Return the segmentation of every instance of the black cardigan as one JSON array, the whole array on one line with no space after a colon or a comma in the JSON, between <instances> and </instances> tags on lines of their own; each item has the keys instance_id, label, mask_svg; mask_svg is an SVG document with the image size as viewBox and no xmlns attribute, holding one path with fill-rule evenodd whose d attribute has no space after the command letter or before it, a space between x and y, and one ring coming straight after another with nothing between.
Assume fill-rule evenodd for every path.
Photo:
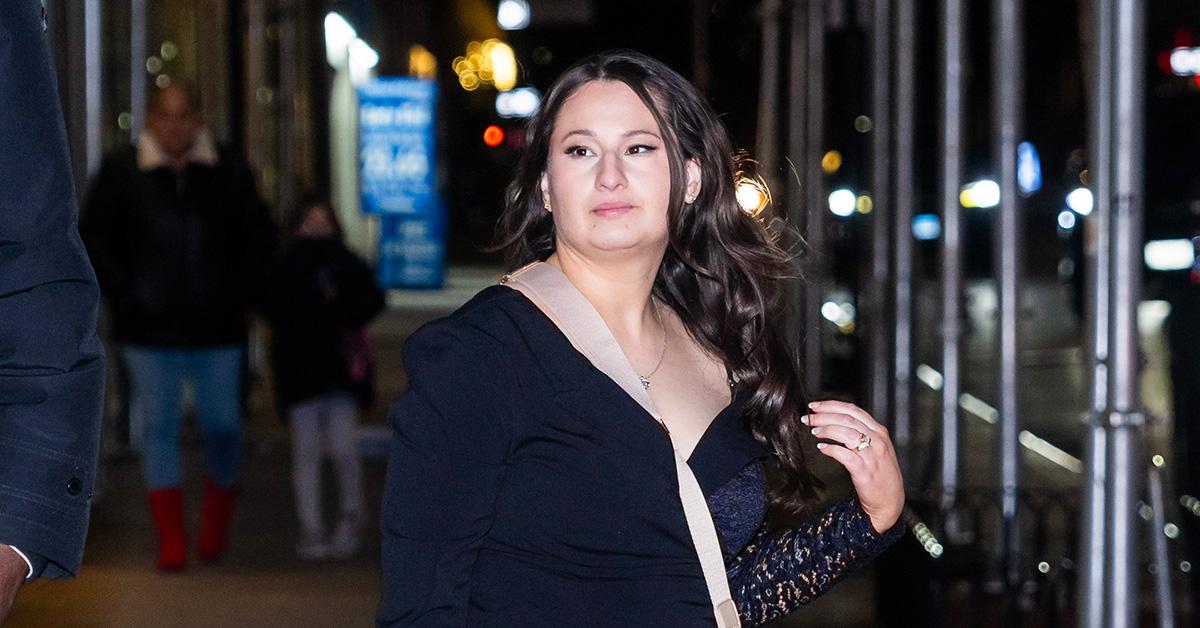
<instances>
[{"instance_id":1,"label":"black cardigan","mask_svg":"<svg viewBox=\"0 0 1200 628\"><path fill-rule=\"evenodd\" d=\"M613 381L590 364L534 305L518 292L500 286L488 288L454 314L425 326L411 337L405 353L411 388L391 412L394 429L382 515L385 587L378 617L379 625L462 626L713 626L713 612L679 498L670 440L653 419ZM731 585L743 616L755 622L790 611L892 541L876 536L855 503L841 504L823 514L814 525L779 536L763 530L730 562ZM688 461L707 497L767 455L742 424L737 398L708 428ZM792 596L797 578L813 586Z\"/></svg>"}]
</instances>

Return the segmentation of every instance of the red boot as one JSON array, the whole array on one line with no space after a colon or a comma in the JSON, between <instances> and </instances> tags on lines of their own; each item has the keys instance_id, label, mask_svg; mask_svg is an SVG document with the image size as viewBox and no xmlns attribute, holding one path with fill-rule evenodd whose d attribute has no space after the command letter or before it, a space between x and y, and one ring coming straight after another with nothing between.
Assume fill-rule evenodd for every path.
<instances>
[{"instance_id":1,"label":"red boot","mask_svg":"<svg viewBox=\"0 0 1200 628\"><path fill-rule=\"evenodd\" d=\"M183 569L186 564L186 536L184 524L182 489L175 487L148 491L148 498L152 515L157 529L159 548L157 567L163 571L175 571Z\"/></svg>"},{"instance_id":2,"label":"red boot","mask_svg":"<svg viewBox=\"0 0 1200 628\"><path fill-rule=\"evenodd\" d=\"M210 480L205 480L204 487L202 519L198 545L200 557L205 561L212 562L219 560L225 553L228 537L228 526L235 496L235 490L220 486Z\"/></svg>"}]
</instances>

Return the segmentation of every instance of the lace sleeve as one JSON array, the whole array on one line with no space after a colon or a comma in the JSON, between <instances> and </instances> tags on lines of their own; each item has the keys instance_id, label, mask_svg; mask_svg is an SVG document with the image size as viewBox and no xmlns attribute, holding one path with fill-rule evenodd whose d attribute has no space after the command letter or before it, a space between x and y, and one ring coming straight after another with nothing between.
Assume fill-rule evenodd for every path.
<instances>
[{"instance_id":1,"label":"lace sleeve","mask_svg":"<svg viewBox=\"0 0 1200 628\"><path fill-rule=\"evenodd\" d=\"M876 533L856 498L833 505L819 514L794 527L781 530L770 530L764 525L750 542L728 565L727 570L732 594L743 622L748 625L758 625L789 613L819 596L848 574L880 554L903 534L904 526L899 523L882 535Z\"/></svg>"}]
</instances>

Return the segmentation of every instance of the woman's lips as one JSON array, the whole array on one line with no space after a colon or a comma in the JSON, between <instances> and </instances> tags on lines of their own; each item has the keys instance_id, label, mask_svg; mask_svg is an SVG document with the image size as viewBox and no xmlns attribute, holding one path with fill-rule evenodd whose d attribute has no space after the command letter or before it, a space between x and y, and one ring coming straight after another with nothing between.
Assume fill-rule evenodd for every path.
<instances>
[{"instance_id":1,"label":"woman's lips","mask_svg":"<svg viewBox=\"0 0 1200 628\"><path fill-rule=\"evenodd\" d=\"M632 204L621 202L607 202L596 205L591 211L594 214L601 217L608 218L616 217L624 215L634 209Z\"/></svg>"}]
</instances>

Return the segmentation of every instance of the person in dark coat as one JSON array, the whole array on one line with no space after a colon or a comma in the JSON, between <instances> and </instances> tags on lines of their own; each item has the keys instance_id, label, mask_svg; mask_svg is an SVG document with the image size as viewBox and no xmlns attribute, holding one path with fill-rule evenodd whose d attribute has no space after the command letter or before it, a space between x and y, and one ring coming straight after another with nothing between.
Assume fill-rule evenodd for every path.
<instances>
[{"instance_id":1,"label":"person in dark coat","mask_svg":"<svg viewBox=\"0 0 1200 628\"><path fill-rule=\"evenodd\" d=\"M794 276L769 209L752 216L737 205L732 147L721 123L694 87L662 63L637 53L613 51L580 61L554 83L531 125L498 231L511 277L525 271L557 279L554 290L577 297L578 311L611 332L611 339L575 339L523 293L504 285L488 287L451 316L430 323L409 337L405 355L410 387L392 411L393 433L382 514L384 589L376 621L382 626L711 626L735 613L745 625L765 623L806 604L902 535L903 483L887 430L857 405L835 401L804 402L784 322L781 278ZM826 455L846 468L857 494L816 510L818 481L807 467L808 455ZM696 541L679 489L694 474L716 531ZM627 368L633 394L590 361L577 341L597 341ZM766 523L767 504L803 518L795 526L774 528ZM718 572L703 569L699 552L717 559ZM731 600L716 592L725 576ZM704 552L705 537L721 546Z\"/></svg>"},{"instance_id":2,"label":"person in dark coat","mask_svg":"<svg viewBox=\"0 0 1200 628\"><path fill-rule=\"evenodd\" d=\"M279 407L290 423L292 437L293 485L297 512L302 530L296 553L303 559L346 558L358 552L364 523L364 505L361 464L357 448L356 423L358 405L371 405L372 371L364 327L384 309L384 297L368 267L343 245L340 226L327 201L314 197L301 204L293 216L287 243L274 268L264 302L264 311L272 325L272 366ZM320 471L323 451L329 452L339 484L340 504L338 520L332 536L326 536L321 507Z\"/></svg>"},{"instance_id":3,"label":"person in dark coat","mask_svg":"<svg viewBox=\"0 0 1200 628\"><path fill-rule=\"evenodd\" d=\"M148 105L147 131L138 138L136 146L123 147L107 155L91 185L80 227L111 311L112 333L129 370L132 406L142 415L144 430L143 466L150 504L159 539L158 568L165 570L182 569L186 563L186 541L181 486L183 481L180 456L181 392L184 382L192 383L197 417L204 436L207 473L198 545L200 558L212 562L224 555L241 454L241 394L248 314L274 250L275 228L256 192L251 170L232 153L218 147L200 119L197 93L183 82L153 92Z\"/></svg>"},{"instance_id":4,"label":"person in dark coat","mask_svg":"<svg viewBox=\"0 0 1200 628\"><path fill-rule=\"evenodd\" d=\"M0 624L4 623L21 583L40 577L58 578L77 575L81 562L95 481L104 385L104 350L96 334L99 288L76 229L76 207L62 114L46 36L43 9L37 0L6 0L0 4L0 175L4 180L0 187Z\"/></svg>"}]
</instances>

